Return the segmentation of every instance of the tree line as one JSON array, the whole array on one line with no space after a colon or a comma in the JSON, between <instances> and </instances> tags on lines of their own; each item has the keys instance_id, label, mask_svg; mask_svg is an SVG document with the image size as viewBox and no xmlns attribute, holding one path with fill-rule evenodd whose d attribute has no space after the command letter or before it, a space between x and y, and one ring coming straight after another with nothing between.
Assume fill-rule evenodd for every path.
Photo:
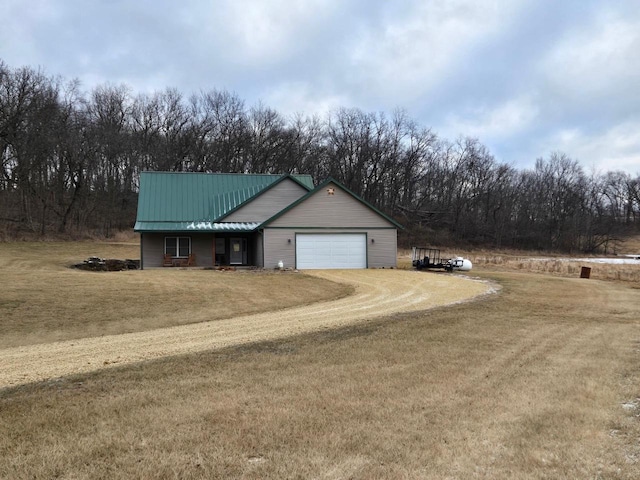
<instances>
[{"instance_id":1,"label":"tree line","mask_svg":"<svg viewBox=\"0 0 640 480\"><path fill-rule=\"evenodd\" d=\"M0 60L0 227L5 238L22 233L42 235L92 232L107 236L134 225L140 171L167 171L255 173L310 173L316 183L330 176L407 227L402 239L410 243L462 242L501 247L574 251L594 251L607 248L617 237L640 229L640 174L633 176L624 172L586 173L577 161L560 152L538 159L532 169L519 169L495 159L487 147L474 138L444 139L398 110L391 114L366 112L351 108L340 108L323 117L299 115L289 119L262 103L249 107L236 94L223 90L204 91L187 97L172 87L150 94L133 94L127 86L105 84L83 94L76 80L68 81L29 67L11 68Z\"/></svg>"}]
</instances>

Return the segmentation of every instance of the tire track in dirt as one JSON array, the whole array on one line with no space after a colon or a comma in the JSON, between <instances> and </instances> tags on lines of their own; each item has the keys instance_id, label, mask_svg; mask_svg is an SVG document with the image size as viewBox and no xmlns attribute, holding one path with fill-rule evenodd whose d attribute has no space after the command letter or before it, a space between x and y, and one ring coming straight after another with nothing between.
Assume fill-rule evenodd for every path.
<instances>
[{"instance_id":1,"label":"tire track in dirt","mask_svg":"<svg viewBox=\"0 0 640 480\"><path fill-rule=\"evenodd\" d=\"M333 281L353 285L355 290L351 296L336 300L275 311L147 331L9 348L0 350L0 388L18 385L78 373L82 373L169 356L205 351L290 336L365 322L374 318L403 312L420 311L444 305L462 302L493 291L487 283L456 275L440 275L431 273L397 270L334 270L306 272L312 275Z\"/></svg>"}]
</instances>

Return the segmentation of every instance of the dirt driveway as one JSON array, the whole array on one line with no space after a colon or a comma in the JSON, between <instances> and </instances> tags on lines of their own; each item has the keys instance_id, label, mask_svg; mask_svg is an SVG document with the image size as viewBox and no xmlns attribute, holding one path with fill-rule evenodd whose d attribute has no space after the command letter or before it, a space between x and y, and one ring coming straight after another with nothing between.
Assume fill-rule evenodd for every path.
<instances>
[{"instance_id":1,"label":"dirt driveway","mask_svg":"<svg viewBox=\"0 0 640 480\"><path fill-rule=\"evenodd\" d=\"M209 350L290 336L298 334L365 322L374 318L401 312L420 311L443 305L464 301L493 290L488 284L454 274L440 274L399 270L335 270L306 272L312 275L339 282L355 285L355 293L347 298L299 307L227 319L148 331L10 348L0 350L0 388L49 379L76 373L81 373L168 356Z\"/></svg>"}]
</instances>

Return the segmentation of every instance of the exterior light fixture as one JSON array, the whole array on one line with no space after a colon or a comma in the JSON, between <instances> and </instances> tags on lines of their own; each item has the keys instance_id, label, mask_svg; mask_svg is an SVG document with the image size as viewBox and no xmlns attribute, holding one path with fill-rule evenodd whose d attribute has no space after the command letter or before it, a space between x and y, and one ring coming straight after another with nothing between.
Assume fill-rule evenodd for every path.
<instances>
[{"instance_id":1,"label":"exterior light fixture","mask_svg":"<svg viewBox=\"0 0 640 480\"><path fill-rule=\"evenodd\" d=\"M291 240L290 237L287 241L288 244L291 244Z\"/></svg>"},{"instance_id":2,"label":"exterior light fixture","mask_svg":"<svg viewBox=\"0 0 640 480\"><path fill-rule=\"evenodd\" d=\"M375 243L375 239L372 238L371 241L372 244Z\"/></svg>"}]
</instances>

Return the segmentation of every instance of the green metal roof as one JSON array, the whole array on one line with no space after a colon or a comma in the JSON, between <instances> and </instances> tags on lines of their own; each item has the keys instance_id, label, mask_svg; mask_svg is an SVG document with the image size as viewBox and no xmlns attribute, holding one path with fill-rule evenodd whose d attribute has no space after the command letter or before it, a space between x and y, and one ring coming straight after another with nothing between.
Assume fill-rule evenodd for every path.
<instances>
[{"instance_id":1,"label":"green metal roof","mask_svg":"<svg viewBox=\"0 0 640 480\"><path fill-rule=\"evenodd\" d=\"M181 223L198 225L203 222L216 222L258 195L286 178L290 178L308 190L313 188L311 175L238 174L187 173L183 172L142 172L140 176L140 187L135 231L169 230L170 223L176 224Z\"/></svg>"}]
</instances>

